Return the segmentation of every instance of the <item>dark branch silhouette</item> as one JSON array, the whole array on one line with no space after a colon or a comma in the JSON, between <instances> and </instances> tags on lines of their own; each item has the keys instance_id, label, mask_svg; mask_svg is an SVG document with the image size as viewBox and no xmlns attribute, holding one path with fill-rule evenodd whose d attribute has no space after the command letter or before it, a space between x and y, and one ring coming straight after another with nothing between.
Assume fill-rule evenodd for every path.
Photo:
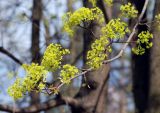
<instances>
[{"instance_id":1,"label":"dark branch silhouette","mask_svg":"<svg viewBox=\"0 0 160 113\"><path fill-rule=\"evenodd\" d=\"M8 56L9 57L13 60L20 65L24 64L21 62L21 61L8 51L2 47L0 47L0 52Z\"/></svg>"},{"instance_id":2,"label":"dark branch silhouette","mask_svg":"<svg viewBox=\"0 0 160 113\"><path fill-rule=\"evenodd\" d=\"M75 99L71 97L60 97L60 98L52 100L47 101L47 102L35 104L28 107L23 108L19 108L12 106L1 104L0 105L0 110L3 111L14 113L34 113L42 111L48 110L55 107L62 105L66 105L65 104L73 106L73 105L75 106L79 106L79 102Z\"/></svg>"}]
</instances>

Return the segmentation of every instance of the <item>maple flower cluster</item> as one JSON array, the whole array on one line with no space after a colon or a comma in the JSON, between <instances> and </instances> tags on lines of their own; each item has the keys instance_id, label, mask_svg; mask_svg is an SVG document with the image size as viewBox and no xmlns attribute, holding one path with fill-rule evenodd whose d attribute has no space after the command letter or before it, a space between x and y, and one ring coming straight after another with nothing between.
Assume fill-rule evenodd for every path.
<instances>
[{"instance_id":1,"label":"maple flower cluster","mask_svg":"<svg viewBox=\"0 0 160 113\"><path fill-rule=\"evenodd\" d=\"M8 89L8 94L16 100L17 99L22 97L23 95L21 83L21 79L19 78L17 78L13 85L11 85Z\"/></svg>"},{"instance_id":2,"label":"maple flower cluster","mask_svg":"<svg viewBox=\"0 0 160 113\"><path fill-rule=\"evenodd\" d=\"M21 98L22 97L24 93L29 92L35 90L43 90L41 89L45 87L42 82L46 77L47 72L43 66L39 66L38 64L32 63L31 65L23 64L23 68L26 70L27 74L27 76L23 79L17 78L17 79L13 85L8 88L8 92L10 96L11 96L15 99Z\"/></svg>"},{"instance_id":3,"label":"maple flower cluster","mask_svg":"<svg viewBox=\"0 0 160 113\"><path fill-rule=\"evenodd\" d=\"M68 33L71 37L72 35L73 37L74 31L73 29L78 25L79 25L84 22L88 22L91 21L96 20L100 23L103 23L104 21L103 14L101 10L97 7L91 9L83 7L77 10L73 13L70 12L66 14L63 18L64 24L64 31Z\"/></svg>"},{"instance_id":4,"label":"maple flower cluster","mask_svg":"<svg viewBox=\"0 0 160 113\"><path fill-rule=\"evenodd\" d=\"M101 37L100 39L96 39L95 41L91 46L91 50L88 51L87 56L87 61L88 59L87 63L89 66L95 69L98 69L102 64L103 61L105 61L103 60L107 58L107 53L105 53L106 47L105 49L106 45L110 42L105 38L107 37Z\"/></svg>"},{"instance_id":5,"label":"maple flower cluster","mask_svg":"<svg viewBox=\"0 0 160 113\"><path fill-rule=\"evenodd\" d=\"M110 6L113 4L113 0L104 0L105 3Z\"/></svg>"},{"instance_id":6,"label":"maple flower cluster","mask_svg":"<svg viewBox=\"0 0 160 113\"><path fill-rule=\"evenodd\" d=\"M19 98L23 97L24 94L28 92L34 91L38 91L38 92L43 90L46 86L46 74L50 71L56 71L56 70L61 68L62 57L65 55L70 53L68 49L64 49L58 44L50 44L47 48L45 52L42 60L41 65L34 63L30 64L32 65L23 64L22 66L26 72L26 76L23 79L17 78L13 85L8 88L8 94L14 98L15 100ZM66 64L68 65L64 65L62 70L61 71L61 82L68 83L69 83L69 80L67 80L72 78L77 72L78 74L78 70L76 67Z\"/></svg>"},{"instance_id":7,"label":"maple flower cluster","mask_svg":"<svg viewBox=\"0 0 160 113\"><path fill-rule=\"evenodd\" d=\"M50 44L47 48L45 52L44 53L44 54L41 65L45 67L47 71L48 70L53 72L59 68L60 68L61 63L62 59L63 56L70 53L68 49L62 49L61 45L57 44Z\"/></svg>"},{"instance_id":8,"label":"maple flower cluster","mask_svg":"<svg viewBox=\"0 0 160 113\"><path fill-rule=\"evenodd\" d=\"M142 31L138 36L139 39L136 41L137 47L132 48L133 53L135 53L137 55L143 55L145 53L145 49L146 47L148 49L152 47L153 43L151 42L150 41L151 38L152 40L153 36L149 31ZM141 46L144 45L145 45L145 48L143 47Z\"/></svg>"},{"instance_id":9,"label":"maple flower cluster","mask_svg":"<svg viewBox=\"0 0 160 113\"><path fill-rule=\"evenodd\" d=\"M110 20L108 24L106 24L106 26L101 29L101 31L103 35L104 36L110 38L110 39L123 38L125 34L130 32L130 29L129 31L128 27L127 23L126 23L122 21L121 20L119 17L118 19L114 19Z\"/></svg>"},{"instance_id":10,"label":"maple flower cluster","mask_svg":"<svg viewBox=\"0 0 160 113\"><path fill-rule=\"evenodd\" d=\"M138 12L135 8L131 3L127 3L129 4L121 5L120 9L122 13L122 16L125 17L129 18L133 18L137 17L138 13Z\"/></svg>"},{"instance_id":11,"label":"maple flower cluster","mask_svg":"<svg viewBox=\"0 0 160 113\"><path fill-rule=\"evenodd\" d=\"M70 78L74 77L78 72L78 71L77 67L73 66L69 65L71 64L65 64L67 65L63 65L63 67L61 71L60 72L60 79L62 83L70 84L69 83L71 82Z\"/></svg>"},{"instance_id":12,"label":"maple flower cluster","mask_svg":"<svg viewBox=\"0 0 160 113\"><path fill-rule=\"evenodd\" d=\"M97 69L101 66L103 61L108 57L107 54L107 52L111 52L112 51L110 46L109 45L109 39L113 39L124 38L124 35L129 32L131 31L128 28L126 23L121 21L119 18L118 19L114 19L110 20L108 24L101 29L102 35L101 34L100 39L96 39L94 43L91 46L91 50L88 51L87 56L87 60L88 60L87 64L91 67L95 69Z\"/></svg>"},{"instance_id":13,"label":"maple flower cluster","mask_svg":"<svg viewBox=\"0 0 160 113\"><path fill-rule=\"evenodd\" d=\"M159 14L155 16L156 22L160 23L160 14Z\"/></svg>"},{"instance_id":14,"label":"maple flower cluster","mask_svg":"<svg viewBox=\"0 0 160 113\"><path fill-rule=\"evenodd\" d=\"M113 2L113 0L104 0L104 4L105 3L109 6L111 6ZM89 2L91 2L94 7L96 7L97 1L98 0L89 0Z\"/></svg>"},{"instance_id":15,"label":"maple flower cluster","mask_svg":"<svg viewBox=\"0 0 160 113\"><path fill-rule=\"evenodd\" d=\"M156 23L155 21L156 25L159 25L157 27L159 31L160 29L160 14L156 15L155 17Z\"/></svg>"}]
</instances>

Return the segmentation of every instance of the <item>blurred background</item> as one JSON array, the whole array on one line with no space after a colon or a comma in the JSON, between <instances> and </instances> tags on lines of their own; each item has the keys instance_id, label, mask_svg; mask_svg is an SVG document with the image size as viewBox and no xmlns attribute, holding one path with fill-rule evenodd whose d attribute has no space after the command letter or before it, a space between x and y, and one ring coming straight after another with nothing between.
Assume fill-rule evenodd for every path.
<instances>
[{"instance_id":1,"label":"blurred background","mask_svg":"<svg viewBox=\"0 0 160 113\"><path fill-rule=\"evenodd\" d=\"M54 95L47 95L43 93L37 94L34 93L25 95L24 98L20 99L15 102L7 93L7 88L14 82L17 77L25 77L25 72L21 66L22 63L30 64L32 62L40 63L43 54L47 46L51 43L59 43L65 48L70 49L71 55L64 57L64 63L69 63L75 65L79 68L83 68L85 64L85 56L90 44L94 39L91 33L83 28L75 27L76 33L71 39L63 30L63 26L62 17L66 12L70 11L72 12L81 7L91 7L91 6L88 0L0 0L0 113L6 113L7 111L3 109L2 105L15 106L19 108L25 108L38 103L41 103L56 99L58 97ZM94 80L101 85L97 79L106 76L109 78L104 81L105 88L102 101L106 103L96 109L103 109L103 112L96 112L100 113L160 113L160 74L160 52L159 45L160 47L159 31L154 27L156 26L153 21L155 15L159 13L160 4L159 0L150 0L148 7L142 22L143 24L138 27L138 32L149 29L154 35L153 43L154 45L151 50L147 50L144 55L139 56L132 54L131 49L136 44L129 44L121 58L110 63L110 69L105 73L100 71L107 69L103 68L98 72L96 77L87 77L85 82L85 76L78 77L69 85L63 86L60 92L62 96L72 97L76 99L89 99L82 102L82 104L96 98L92 89L92 84L89 82ZM99 0L98 5L105 15L106 24L110 19L119 17L120 15L119 6L128 2L132 2L140 13L146 0L114 0L113 5L110 7L105 4L103 0ZM93 113L91 112L78 110L74 107L69 105L65 104L41 111L41 113ZM110 55L110 58L117 55L124 43L112 44L113 51ZM47 81L52 84L58 77L58 72L47 74ZM128 23L131 30L137 20L130 20L126 18L121 18ZM98 28L91 23L88 28L97 34ZM136 40L136 35L133 40ZM127 39L128 35L124 38ZM92 95L92 98L88 96Z\"/></svg>"}]
</instances>

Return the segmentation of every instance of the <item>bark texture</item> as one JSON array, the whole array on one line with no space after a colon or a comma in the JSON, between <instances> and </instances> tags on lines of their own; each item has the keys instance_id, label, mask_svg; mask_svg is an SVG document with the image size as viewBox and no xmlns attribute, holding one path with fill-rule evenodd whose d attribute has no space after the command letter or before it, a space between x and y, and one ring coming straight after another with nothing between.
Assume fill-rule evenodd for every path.
<instances>
[{"instance_id":1,"label":"bark texture","mask_svg":"<svg viewBox=\"0 0 160 113\"><path fill-rule=\"evenodd\" d=\"M39 63L40 63L40 46L39 48L40 42L40 23L42 15L42 1L40 0L33 0L32 16L32 30L31 45L32 61L32 62ZM40 101L39 94L35 93L31 93L31 104L38 104Z\"/></svg>"},{"instance_id":2,"label":"bark texture","mask_svg":"<svg viewBox=\"0 0 160 113\"><path fill-rule=\"evenodd\" d=\"M144 113L146 110L148 106L149 87L150 83L150 51L146 49L146 51L144 55L132 55L132 65L133 81L133 91L135 104L136 110L137 113ZM141 13L145 0L132 0L136 7L139 12L140 13ZM138 33L141 33L139 32L147 30L147 25L139 25L138 28ZM146 18L146 13L143 18L143 20L147 19ZM145 22L147 22L146 21L142 21Z\"/></svg>"},{"instance_id":3,"label":"bark texture","mask_svg":"<svg viewBox=\"0 0 160 113\"><path fill-rule=\"evenodd\" d=\"M82 85L79 92L78 93L75 98L79 101L80 105L81 106L71 106L72 113L105 113L106 109L107 93L107 86L106 82L108 79L109 66L107 65L103 65L99 70L92 72L88 73L88 74L83 76ZM85 64L86 62L86 56L87 52L90 48L91 43L93 42L94 38L93 34L87 30L85 30L84 32L83 45L83 59ZM88 27L89 29L93 31L96 36L100 35L99 34L100 28L96 22L92 22ZM87 0L84 0L83 2L85 7L91 7Z\"/></svg>"},{"instance_id":4,"label":"bark texture","mask_svg":"<svg viewBox=\"0 0 160 113\"><path fill-rule=\"evenodd\" d=\"M149 106L149 113L159 113L160 111L160 37L159 39L160 33L158 29L157 28L157 24L155 28L154 26L153 32L154 36L153 42L153 46L151 50L151 77L150 93ZM160 1L158 0L156 0L155 13L158 14L160 13Z\"/></svg>"}]
</instances>

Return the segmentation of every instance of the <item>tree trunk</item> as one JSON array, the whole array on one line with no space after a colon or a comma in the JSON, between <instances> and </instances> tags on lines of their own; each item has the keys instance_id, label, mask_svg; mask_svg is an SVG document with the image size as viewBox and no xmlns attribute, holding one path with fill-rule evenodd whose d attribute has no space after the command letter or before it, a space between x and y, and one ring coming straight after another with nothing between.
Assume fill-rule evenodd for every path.
<instances>
[{"instance_id":1,"label":"tree trunk","mask_svg":"<svg viewBox=\"0 0 160 113\"><path fill-rule=\"evenodd\" d=\"M159 113L160 111L160 37L159 39L160 34L159 30L156 28L154 29L153 30L154 37L153 42L153 46L151 50L151 77L150 93L149 106L149 113ZM160 1L158 0L156 0L156 2L155 13L158 14L160 13Z\"/></svg>"},{"instance_id":2,"label":"tree trunk","mask_svg":"<svg viewBox=\"0 0 160 113\"><path fill-rule=\"evenodd\" d=\"M40 0L33 0L32 16L32 35L31 42L32 40L31 44L32 43L31 47L32 57L32 62L39 63L40 63L40 46L39 48L40 40L40 23L42 15L42 1ZM39 94L35 93L31 93L31 104L35 104L40 102Z\"/></svg>"},{"instance_id":3,"label":"tree trunk","mask_svg":"<svg viewBox=\"0 0 160 113\"><path fill-rule=\"evenodd\" d=\"M146 51L144 55L134 55L133 53L132 58L132 65L133 81L133 92L135 104L136 110L137 113L144 113L146 110L148 106L149 87L150 83L149 81L150 79L150 54L149 50L146 49ZM140 13L141 13L145 0L132 0L139 12ZM138 29L138 33L141 33L139 32L143 31L147 30L147 26L145 25L139 25ZM143 18L144 19L146 19L146 13Z\"/></svg>"},{"instance_id":4,"label":"tree trunk","mask_svg":"<svg viewBox=\"0 0 160 113\"><path fill-rule=\"evenodd\" d=\"M108 80L108 76L109 68L108 63L107 65L103 65L99 70L92 72L89 73L83 76L82 83L82 85L78 93L75 98L80 102L81 106L71 106L72 113L104 113L106 110L107 93L107 86L106 81ZM87 52L90 48L91 42L93 42L94 37L93 36L91 33L91 32L85 30L84 32L83 55L84 65L86 62L86 56ZM99 35L100 27L96 24L98 23L93 22L89 27L89 29L93 31L97 36ZM91 5L86 1L88 0L84 0L84 6L87 7L91 7ZM84 67L86 67L85 65Z\"/></svg>"}]
</instances>

